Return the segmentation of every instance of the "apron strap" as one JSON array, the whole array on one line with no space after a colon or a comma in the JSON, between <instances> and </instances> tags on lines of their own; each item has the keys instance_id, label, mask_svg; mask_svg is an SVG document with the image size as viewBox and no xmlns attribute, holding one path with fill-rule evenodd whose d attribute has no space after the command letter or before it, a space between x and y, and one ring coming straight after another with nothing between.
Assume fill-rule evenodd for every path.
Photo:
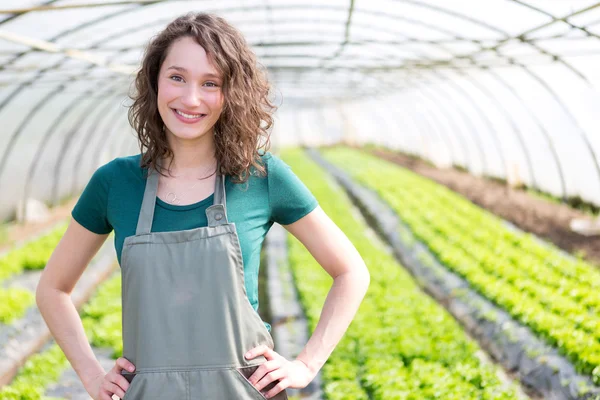
<instances>
[{"instance_id":1,"label":"apron strap","mask_svg":"<svg viewBox=\"0 0 600 400\"><path fill-rule=\"evenodd\" d=\"M158 171L153 170L149 170L149 175L147 179L142 205L137 224L136 235L150 234L152 225L156 201L159 177Z\"/></svg>"},{"instance_id":2,"label":"apron strap","mask_svg":"<svg viewBox=\"0 0 600 400\"><path fill-rule=\"evenodd\" d=\"M154 215L158 187L159 173L154 170L150 170L147 180L141 209L136 230L136 235L150 234ZM208 222L208 226L212 227L228 223L226 207L225 177L218 172L215 179L214 200L213 205L206 209L206 214Z\"/></svg>"},{"instance_id":3,"label":"apron strap","mask_svg":"<svg viewBox=\"0 0 600 400\"><path fill-rule=\"evenodd\" d=\"M209 227L214 227L220 225L228 224L226 205L225 178L218 170L215 181L214 200L214 204L206 209L206 214Z\"/></svg>"}]
</instances>

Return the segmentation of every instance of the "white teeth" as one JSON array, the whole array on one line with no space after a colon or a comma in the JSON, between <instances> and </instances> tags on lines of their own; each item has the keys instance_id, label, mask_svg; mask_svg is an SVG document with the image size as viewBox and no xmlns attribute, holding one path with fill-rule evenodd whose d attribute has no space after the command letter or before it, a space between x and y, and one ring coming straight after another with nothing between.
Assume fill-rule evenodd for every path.
<instances>
[{"instance_id":1,"label":"white teeth","mask_svg":"<svg viewBox=\"0 0 600 400\"><path fill-rule=\"evenodd\" d=\"M189 119L193 119L198 118L202 116L202 114L196 115L194 115L186 114L178 110L174 110L177 111L175 112L182 116Z\"/></svg>"}]
</instances>

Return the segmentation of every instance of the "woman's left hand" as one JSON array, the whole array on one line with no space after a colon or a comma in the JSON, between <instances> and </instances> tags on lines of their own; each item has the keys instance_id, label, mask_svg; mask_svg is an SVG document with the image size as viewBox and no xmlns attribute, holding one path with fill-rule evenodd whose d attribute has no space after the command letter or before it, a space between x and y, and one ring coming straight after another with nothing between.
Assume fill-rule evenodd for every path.
<instances>
[{"instance_id":1,"label":"woman's left hand","mask_svg":"<svg viewBox=\"0 0 600 400\"><path fill-rule=\"evenodd\" d=\"M314 378L316 374L311 371L304 362L298 360L290 361L265 345L254 348L245 354L246 359L252 359L260 355L264 356L267 360L250 376L249 381L258 390L262 392L262 389L274 381L279 380L278 384L263 395L268 399L287 388L294 388L298 389L306 387Z\"/></svg>"}]
</instances>

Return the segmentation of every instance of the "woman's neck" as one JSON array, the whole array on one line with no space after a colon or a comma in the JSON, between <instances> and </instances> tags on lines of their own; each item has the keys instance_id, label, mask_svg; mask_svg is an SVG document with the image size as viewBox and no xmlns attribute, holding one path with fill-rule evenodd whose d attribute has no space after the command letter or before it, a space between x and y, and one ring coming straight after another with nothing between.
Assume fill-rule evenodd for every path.
<instances>
[{"instance_id":1,"label":"woman's neck","mask_svg":"<svg viewBox=\"0 0 600 400\"><path fill-rule=\"evenodd\" d=\"M171 175L180 176L197 175L199 171L203 171L214 166L216 161L215 157L216 151L214 140L212 135L204 135L195 142L170 137L168 142L173 153L173 162L168 158L163 166L170 167Z\"/></svg>"}]
</instances>

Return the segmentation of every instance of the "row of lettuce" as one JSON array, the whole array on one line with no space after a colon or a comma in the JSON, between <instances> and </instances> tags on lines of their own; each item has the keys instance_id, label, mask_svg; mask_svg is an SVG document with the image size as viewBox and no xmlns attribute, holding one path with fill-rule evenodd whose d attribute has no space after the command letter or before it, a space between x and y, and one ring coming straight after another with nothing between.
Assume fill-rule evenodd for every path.
<instances>
[{"instance_id":1,"label":"row of lettuce","mask_svg":"<svg viewBox=\"0 0 600 400\"><path fill-rule=\"evenodd\" d=\"M480 208L445 187L391 163L360 151L346 148L336 148L323 151L327 160L342 168L361 184L377 192L443 264L463 277L479 292L509 312L515 319L528 326L572 361L580 373L591 375L595 383L600 383L600 271L592 265L564 254L558 249L542 243L530 234L522 233L510 228L499 218Z\"/></svg>"},{"instance_id":2,"label":"row of lettuce","mask_svg":"<svg viewBox=\"0 0 600 400\"><path fill-rule=\"evenodd\" d=\"M282 156L320 201L320 205L353 242L369 267L371 278L369 290L350 328L323 368L324 391L327 399L431 399L435 398L454 399L513 399L518 397L515 387L501 382L497 376L496 367L482 362L478 356L480 350L477 344L467 337L460 325L440 306L421 291L411 277L386 250L370 238L365 224L353 217L351 202L339 187L333 184L322 170L300 151L288 151ZM332 281L301 243L289 235L289 259L302 304L306 312L311 332L315 329L326 296Z\"/></svg>"},{"instance_id":3,"label":"row of lettuce","mask_svg":"<svg viewBox=\"0 0 600 400\"><path fill-rule=\"evenodd\" d=\"M14 287L4 287L3 282L10 278L22 273L27 270L40 270L44 268L47 261L66 230L67 223L65 222L60 224L47 234L22 246L8 252L0 258L0 323L8 324L23 316L27 309L35 303L35 295L30 291L22 288Z\"/></svg>"},{"instance_id":4,"label":"row of lettuce","mask_svg":"<svg viewBox=\"0 0 600 400\"><path fill-rule=\"evenodd\" d=\"M113 358L118 358L122 353L121 318L121 302L120 298L121 282L121 277L118 273L102 284L90 302L83 306L80 314L88 338L93 346L111 348ZM15 379L8 385L0 388L0 400L50 400L53 398L45 396L48 387L58 381L62 373L69 367L69 363L61 349L54 343L42 352L29 358Z\"/></svg>"},{"instance_id":5,"label":"row of lettuce","mask_svg":"<svg viewBox=\"0 0 600 400\"><path fill-rule=\"evenodd\" d=\"M82 308L81 317L88 336L93 346L108 346L112 348L114 357L118 357L122 351L121 338L120 275L103 284L92 300ZM0 400L28 400L39 399L52 400L44 395L48 386L57 381L62 373L69 365L62 351L56 344L52 344L43 351L30 357L10 385L0 388ZM51 255L67 228L67 222L63 222L38 238L5 253L0 259L0 285L28 271L43 269ZM10 286L0 288L0 323L7 325L22 317L29 308L35 305L35 294L28 290Z\"/></svg>"}]
</instances>

